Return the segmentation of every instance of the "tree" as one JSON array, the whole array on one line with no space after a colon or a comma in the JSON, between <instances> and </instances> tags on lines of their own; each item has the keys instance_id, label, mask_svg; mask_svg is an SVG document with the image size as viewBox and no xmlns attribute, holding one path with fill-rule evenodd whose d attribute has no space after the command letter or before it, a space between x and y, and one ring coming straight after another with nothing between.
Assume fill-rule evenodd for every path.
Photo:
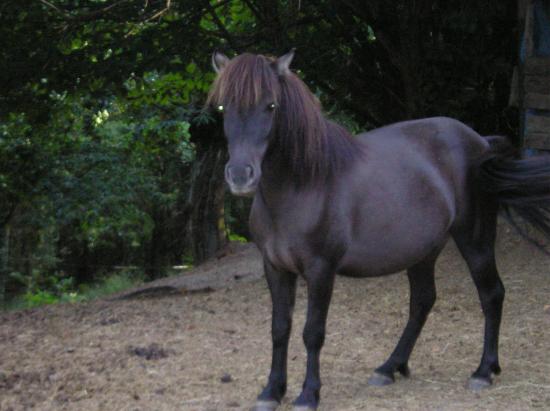
<instances>
[{"instance_id":1,"label":"tree","mask_svg":"<svg viewBox=\"0 0 550 411\"><path fill-rule=\"evenodd\" d=\"M297 47L294 69L321 98L330 115L358 131L400 120L433 115L447 115L461 119L483 133L516 134L515 113L506 107L516 44L516 16L514 3L489 0L474 3L434 0L386 2L382 1L214 0L150 0L146 2L125 0L41 0L30 2L7 0L0 5L0 57L5 64L0 73L0 236L2 282L8 271L22 271L28 276L33 269L69 276L80 282L92 281L97 272L117 264L135 264L145 268L150 279L164 274L162 269L191 255L197 263L213 255L225 242L228 228L245 225L224 214L224 204L234 201L225 197L223 177L225 145L219 121L202 108L213 74L209 63L212 50L221 49L231 56L244 51L278 55Z\"/></svg>"}]
</instances>

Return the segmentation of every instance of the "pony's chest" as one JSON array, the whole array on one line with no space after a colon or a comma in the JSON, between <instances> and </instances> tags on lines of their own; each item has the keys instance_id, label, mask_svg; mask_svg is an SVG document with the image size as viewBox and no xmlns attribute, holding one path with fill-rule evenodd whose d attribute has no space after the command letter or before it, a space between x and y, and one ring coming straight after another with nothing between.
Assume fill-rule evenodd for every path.
<instances>
[{"instance_id":1,"label":"pony's chest","mask_svg":"<svg viewBox=\"0 0 550 411\"><path fill-rule=\"evenodd\" d=\"M271 236L266 239L260 248L265 259L276 268L282 271L287 271L299 274L301 270L300 269L303 265L303 256L298 247L292 246L291 242L286 238L278 236Z\"/></svg>"},{"instance_id":2,"label":"pony's chest","mask_svg":"<svg viewBox=\"0 0 550 411\"><path fill-rule=\"evenodd\" d=\"M326 198L321 193L313 191L289 191L278 196L277 201L265 201L261 198L255 197L251 211L250 220L250 229L255 242L266 259L278 269L296 273L300 273L315 253L315 249L322 248L323 239L328 229L327 225L332 220L326 210Z\"/></svg>"},{"instance_id":3,"label":"pony's chest","mask_svg":"<svg viewBox=\"0 0 550 411\"><path fill-rule=\"evenodd\" d=\"M283 271L287 271L299 274L306 258L309 254L303 226L294 224L290 221L282 220L273 221L268 218L260 218L251 214L250 228L255 242L265 259L276 268Z\"/></svg>"}]
</instances>

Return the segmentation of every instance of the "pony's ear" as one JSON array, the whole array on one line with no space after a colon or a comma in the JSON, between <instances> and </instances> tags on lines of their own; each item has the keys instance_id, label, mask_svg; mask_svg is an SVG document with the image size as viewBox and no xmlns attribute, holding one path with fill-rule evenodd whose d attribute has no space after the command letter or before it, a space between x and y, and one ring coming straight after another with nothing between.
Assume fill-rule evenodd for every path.
<instances>
[{"instance_id":1,"label":"pony's ear","mask_svg":"<svg viewBox=\"0 0 550 411\"><path fill-rule=\"evenodd\" d=\"M275 62L275 64L276 70L279 75L283 75L290 74L290 68L289 68L294 56L295 50L295 48L294 48L284 55L279 57Z\"/></svg>"},{"instance_id":2,"label":"pony's ear","mask_svg":"<svg viewBox=\"0 0 550 411\"><path fill-rule=\"evenodd\" d=\"M229 58L222 53L219 52L215 50L212 56L212 63L214 70L218 73L220 73L224 68L229 61Z\"/></svg>"}]
</instances>

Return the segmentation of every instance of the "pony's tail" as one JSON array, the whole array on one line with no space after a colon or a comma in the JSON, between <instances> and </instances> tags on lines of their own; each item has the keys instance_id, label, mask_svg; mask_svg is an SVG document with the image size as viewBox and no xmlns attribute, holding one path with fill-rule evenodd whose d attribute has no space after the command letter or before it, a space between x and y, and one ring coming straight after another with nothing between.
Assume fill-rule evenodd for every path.
<instances>
[{"instance_id":1,"label":"pony's tail","mask_svg":"<svg viewBox=\"0 0 550 411\"><path fill-rule=\"evenodd\" d=\"M549 255L548 246L550 239L550 155L542 155L518 160L517 152L507 139L500 137L487 137L491 147L490 155L481 163L478 176L481 190L486 193L496 198L505 216L521 235ZM533 234L524 223L536 229L540 235ZM540 239L541 233L544 241Z\"/></svg>"}]
</instances>

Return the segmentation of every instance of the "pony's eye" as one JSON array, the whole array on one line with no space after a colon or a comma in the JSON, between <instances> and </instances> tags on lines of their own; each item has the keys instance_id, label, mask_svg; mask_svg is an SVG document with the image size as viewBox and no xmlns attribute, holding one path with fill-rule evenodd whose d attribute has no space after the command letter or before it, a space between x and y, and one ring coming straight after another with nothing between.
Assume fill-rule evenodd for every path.
<instances>
[{"instance_id":1,"label":"pony's eye","mask_svg":"<svg viewBox=\"0 0 550 411\"><path fill-rule=\"evenodd\" d=\"M216 111L217 111L221 113L225 112L224 111L224 107L223 105L219 105L217 106L216 107Z\"/></svg>"},{"instance_id":2,"label":"pony's eye","mask_svg":"<svg viewBox=\"0 0 550 411\"><path fill-rule=\"evenodd\" d=\"M269 111L273 111L276 107L276 104L275 103L272 103L268 104L267 108Z\"/></svg>"}]
</instances>

